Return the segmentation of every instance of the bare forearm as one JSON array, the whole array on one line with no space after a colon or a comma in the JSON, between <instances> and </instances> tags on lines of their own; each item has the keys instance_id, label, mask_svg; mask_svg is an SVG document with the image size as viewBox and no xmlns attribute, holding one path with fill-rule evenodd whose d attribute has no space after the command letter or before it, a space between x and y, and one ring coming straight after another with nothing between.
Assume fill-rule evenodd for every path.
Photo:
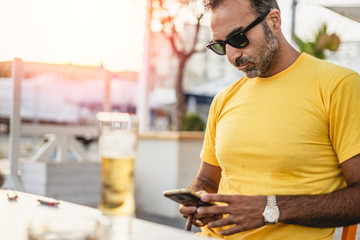
<instances>
[{"instance_id":1,"label":"bare forearm","mask_svg":"<svg viewBox=\"0 0 360 240\"><path fill-rule=\"evenodd\" d=\"M219 181L220 183L221 173L221 168L217 166L211 165L203 161L202 162L199 171L192 183L190 184L189 189L190 189L196 192L199 191L203 190L209 193L217 193L218 187Z\"/></svg>"},{"instance_id":2,"label":"bare forearm","mask_svg":"<svg viewBox=\"0 0 360 240\"><path fill-rule=\"evenodd\" d=\"M218 189L218 184L210 179L203 177L201 177L197 176L189 187L189 189L190 189L197 192L203 190L209 193L216 193Z\"/></svg>"},{"instance_id":3,"label":"bare forearm","mask_svg":"<svg viewBox=\"0 0 360 240\"><path fill-rule=\"evenodd\" d=\"M280 211L280 217L279 221L286 223L316 227L334 227L352 225L360 222L360 183L351 186L345 189L328 194L320 195L310 195L288 196L277 196L277 199Z\"/></svg>"}]
</instances>

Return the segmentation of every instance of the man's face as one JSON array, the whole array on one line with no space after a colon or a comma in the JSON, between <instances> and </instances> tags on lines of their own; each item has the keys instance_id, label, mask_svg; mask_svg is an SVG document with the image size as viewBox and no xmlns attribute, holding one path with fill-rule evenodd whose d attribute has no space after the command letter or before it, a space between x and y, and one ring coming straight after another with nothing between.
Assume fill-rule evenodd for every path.
<instances>
[{"instance_id":1,"label":"man's face","mask_svg":"<svg viewBox=\"0 0 360 240\"><path fill-rule=\"evenodd\" d=\"M227 44L226 47L226 55L230 63L245 74L248 78L261 77L266 76L267 71L271 68L274 63L274 58L279 48L279 42L277 37L273 33L267 24L265 20L246 33L246 35L249 40L249 45L242 49L235 48ZM225 40L228 35L235 30L241 28L242 30L248 26L251 22L255 20L257 16L251 11L250 3L247 1L241 1L225 0L222 4L212 11L211 16L211 28L213 36L213 40Z\"/></svg>"}]
</instances>

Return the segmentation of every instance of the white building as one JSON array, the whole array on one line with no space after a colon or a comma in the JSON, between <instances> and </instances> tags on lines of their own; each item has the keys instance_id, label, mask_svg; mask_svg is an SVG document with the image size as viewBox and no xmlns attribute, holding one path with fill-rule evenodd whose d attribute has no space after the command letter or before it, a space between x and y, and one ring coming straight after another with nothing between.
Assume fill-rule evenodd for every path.
<instances>
[{"instance_id":1,"label":"white building","mask_svg":"<svg viewBox=\"0 0 360 240\"><path fill-rule=\"evenodd\" d=\"M97 123L96 118L96 113L103 110L106 97L105 84L106 86L105 71L100 67L91 67L67 65L23 62L24 73L24 77L21 88L21 116L23 121L40 122L50 122L68 124L90 124ZM108 96L112 111L126 111L135 112L137 87L137 73L133 72L108 72L110 85L110 90ZM7 120L11 112L12 90L12 80L10 70L11 62L0 62L0 104L0 119Z\"/></svg>"}]
</instances>

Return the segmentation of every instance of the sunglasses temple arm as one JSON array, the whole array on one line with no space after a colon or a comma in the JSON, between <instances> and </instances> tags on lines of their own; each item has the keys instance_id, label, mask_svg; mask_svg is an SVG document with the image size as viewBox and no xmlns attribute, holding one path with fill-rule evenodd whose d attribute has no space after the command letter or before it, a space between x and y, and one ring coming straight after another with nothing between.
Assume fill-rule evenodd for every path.
<instances>
[{"instance_id":1,"label":"sunglasses temple arm","mask_svg":"<svg viewBox=\"0 0 360 240\"><path fill-rule=\"evenodd\" d=\"M244 29L243 33L245 33L258 24L263 21L266 16L268 15L271 10L270 9L264 13L253 22L248 26Z\"/></svg>"}]
</instances>

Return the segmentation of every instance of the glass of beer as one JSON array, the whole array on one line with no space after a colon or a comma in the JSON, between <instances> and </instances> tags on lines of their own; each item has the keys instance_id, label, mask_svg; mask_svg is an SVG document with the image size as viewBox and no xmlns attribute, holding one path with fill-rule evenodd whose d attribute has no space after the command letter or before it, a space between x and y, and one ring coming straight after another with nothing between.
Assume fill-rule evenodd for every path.
<instances>
[{"instance_id":1,"label":"glass of beer","mask_svg":"<svg viewBox=\"0 0 360 240\"><path fill-rule=\"evenodd\" d=\"M136 115L125 113L119 113L101 112L96 115L100 125L99 148L102 165L102 192L100 208L104 215L111 216L135 216L134 184L133 178L134 174L134 162L136 157L138 137L138 121Z\"/></svg>"}]
</instances>

